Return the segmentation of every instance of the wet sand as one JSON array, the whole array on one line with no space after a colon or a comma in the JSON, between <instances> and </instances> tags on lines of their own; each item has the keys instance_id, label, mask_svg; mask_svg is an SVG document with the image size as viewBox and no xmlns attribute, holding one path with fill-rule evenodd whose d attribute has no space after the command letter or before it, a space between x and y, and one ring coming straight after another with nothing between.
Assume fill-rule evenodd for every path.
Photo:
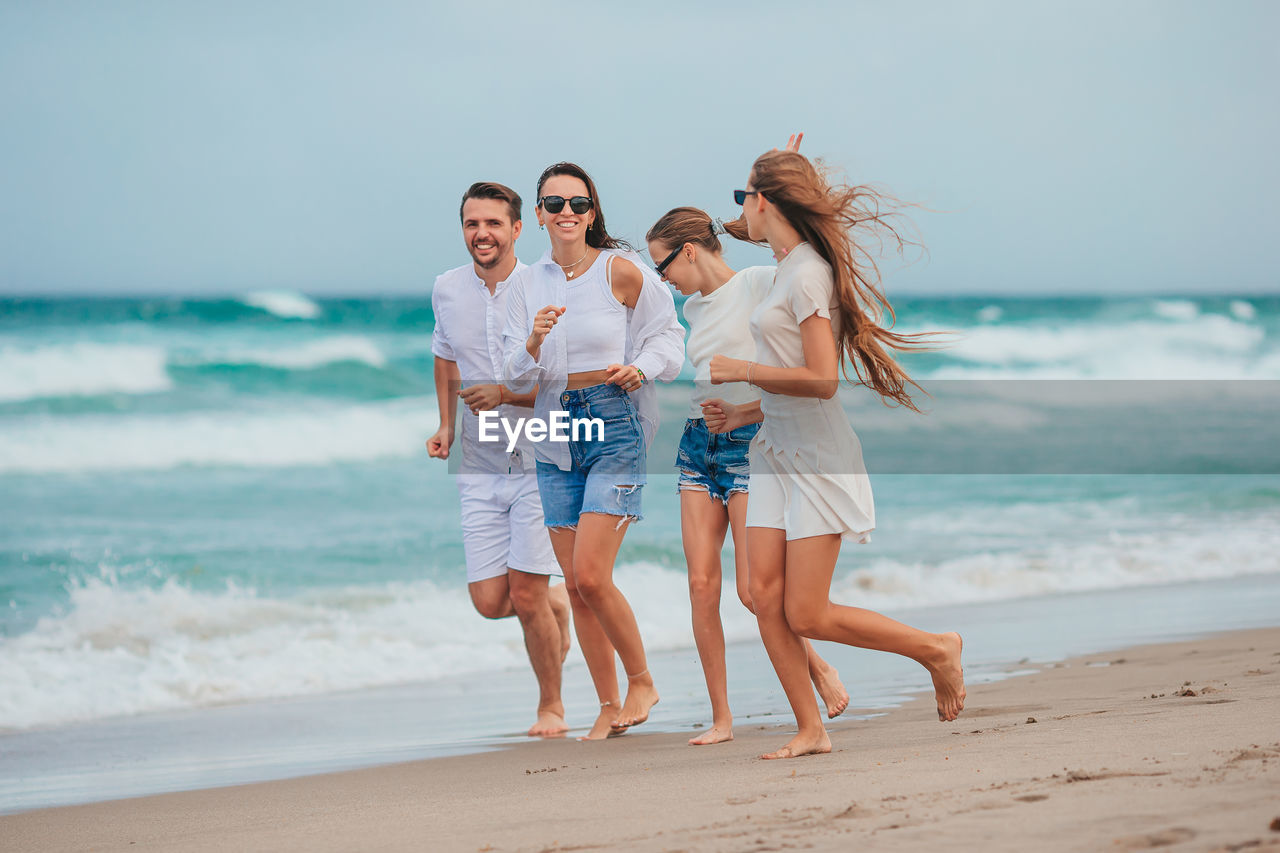
<instances>
[{"instance_id":1,"label":"wet sand","mask_svg":"<svg viewBox=\"0 0 1280 853\"><path fill-rule=\"evenodd\" d=\"M634 732L601 744L563 740L523 743L510 749L288 780L49 809L0 817L0 850L190 851L239 850L675 850L878 849L1280 851L1280 831L1269 828L1280 812L1280 628L1217 634L1200 640L1132 648L1038 667L1031 674L971 687L965 712L956 723L938 723L928 695L876 719L833 722L833 754L767 763L754 757L787 742L788 730L739 720L734 743L701 747L685 746L686 734Z\"/></svg>"}]
</instances>

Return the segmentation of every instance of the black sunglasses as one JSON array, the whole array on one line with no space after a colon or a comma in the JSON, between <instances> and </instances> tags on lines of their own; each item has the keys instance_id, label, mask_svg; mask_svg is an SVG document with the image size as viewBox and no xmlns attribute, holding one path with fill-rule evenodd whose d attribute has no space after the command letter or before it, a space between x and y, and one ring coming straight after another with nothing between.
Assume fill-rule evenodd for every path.
<instances>
[{"instance_id":1,"label":"black sunglasses","mask_svg":"<svg viewBox=\"0 0 1280 853\"><path fill-rule=\"evenodd\" d=\"M751 195L756 195L760 191L740 189L738 190L734 190L734 199L736 204L740 205L744 205L747 197Z\"/></svg>"},{"instance_id":2,"label":"black sunglasses","mask_svg":"<svg viewBox=\"0 0 1280 853\"><path fill-rule=\"evenodd\" d=\"M655 271L661 276L665 274L665 270L680 254L683 248L683 244L672 250L666 257L666 258L655 266Z\"/></svg>"},{"instance_id":3,"label":"black sunglasses","mask_svg":"<svg viewBox=\"0 0 1280 853\"><path fill-rule=\"evenodd\" d=\"M565 205L566 199L555 194L541 197L539 203L545 211L553 214L560 213ZM584 214L590 210L592 203L590 198L585 196L576 196L567 200L571 211L576 214Z\"/></svg>"}]
</instances>

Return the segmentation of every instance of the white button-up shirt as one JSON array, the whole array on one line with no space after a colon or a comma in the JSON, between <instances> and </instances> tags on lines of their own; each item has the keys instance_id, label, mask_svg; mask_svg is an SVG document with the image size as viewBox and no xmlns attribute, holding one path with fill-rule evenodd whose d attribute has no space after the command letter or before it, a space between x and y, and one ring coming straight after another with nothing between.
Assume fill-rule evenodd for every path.
<instances>
[{"instance_id":1,"label":"white button-up shirt","mask_svg":"<svg viewBox=\"0 0 1280 853\"><path fill-rule=\"evenodd\" d=\"M511 276L507 302L507 321L503 336L505 380L508 387L523 394L538 386L533 415L547 420L551 412L564 410L559 397L567 385L567 340L554 328L544 341L536 362L525 349L536 312L549 305L567 306L567 278L548 250L538 262ZM676 378L684 362L684 331L678 320L670 291L635 252L605 250L633 262L645 279L635 307L627 310L627 337L624 352L625 361L641 370L647 381L630 395L635 402L648 446L657 430L659 416L653 380L669 381ZM568 443L546 441L533 444L537 459L570 471L572 464Z\"/></svg>"},{"instance_id":2,"label":"white button-up shirt","mask_svg":"<svg viewBox=\"0 0 1280 853\"><path fill-rule=\"evenodd\" d=\"M480 384L500 384L504 376L502 336L507 317L507 295L516 276L527 267L518 261L513 274L497 284L492 295L470 263L437 276L431 297L435 326L432 338L432 355L457 363L463 387ZM459 401L461 420L462 471L502 473L531 470L534 466L532 447L522 435L513 454L507 451L508 437L500 425L495 431L500 440L495 442L479 442L479 417ZM531 411L526 408L502 404L495 412L514 425L516 418L527 417Z\"/></svg>"}]
</instances>

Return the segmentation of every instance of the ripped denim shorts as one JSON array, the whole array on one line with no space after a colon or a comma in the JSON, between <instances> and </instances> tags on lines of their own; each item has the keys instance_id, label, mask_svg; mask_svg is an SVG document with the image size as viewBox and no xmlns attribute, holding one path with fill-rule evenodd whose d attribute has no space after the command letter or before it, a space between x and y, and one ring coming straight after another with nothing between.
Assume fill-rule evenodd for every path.
<instances>
[{"instance_id":1,"label":"ripped denim shorts","mask_svg":"<svg viewBox=\"0 0 1280 853\"><path fill-rule=\"evenodd\" d=\"M710 433L703 419L688 419L680 444L676 464L679 471L678 490L683 491L703 491L726 505L731 494L748 492L749 474L748 447L760 428L760 424L750 424L739 427L727 433Z\"/></svg>"},{"instance_id":2,"label":"ripped denim shorts","mask_svg":"<svg viewBox=\"0 0 1280 853\"><path fill-rule=\"evenodd\" d=\"M538 460L537 475L545 525L550 528L576 526L582 513L597 513L641 520L641 488L645 483L646 447L636 407L626 392L617 386L603 384L562 392L559 402L571 420L599 418L603 423L603 437L589 429L583 431L579 439L568 442L572 463L571 471L564 471L554 465Z\"/></svg>"}]
</instances>

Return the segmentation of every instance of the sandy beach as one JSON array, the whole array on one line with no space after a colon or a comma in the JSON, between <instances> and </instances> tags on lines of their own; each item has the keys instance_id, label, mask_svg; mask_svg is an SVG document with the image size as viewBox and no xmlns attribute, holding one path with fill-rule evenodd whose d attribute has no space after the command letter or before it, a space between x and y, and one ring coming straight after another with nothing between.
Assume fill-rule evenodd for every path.
<instances>
[{"instance_id":1,"label":"sandy beach","mask_svg":"<svg viewBox=\"0 0 1280 853\"><path fill-rule=\"evenodd\" d=\"M928 696L872 720L837 721L830 726L835 751L827 756L764 763L754 756L787 740L786 729L739 722L733 744L689 748L685 735L636 732L606 743L530 742L503 750L289 780L42 810L0 817L0 846L7 850L462 850L713 850L846 849L867 844L875 849L1092 850L1280 850L1280 750L1280 628L1220 634L1194 641L1143 646L1036 667L1033 673L971 688L965 713L955 724L937 723Z\"/></svg>"}]
</instances>

